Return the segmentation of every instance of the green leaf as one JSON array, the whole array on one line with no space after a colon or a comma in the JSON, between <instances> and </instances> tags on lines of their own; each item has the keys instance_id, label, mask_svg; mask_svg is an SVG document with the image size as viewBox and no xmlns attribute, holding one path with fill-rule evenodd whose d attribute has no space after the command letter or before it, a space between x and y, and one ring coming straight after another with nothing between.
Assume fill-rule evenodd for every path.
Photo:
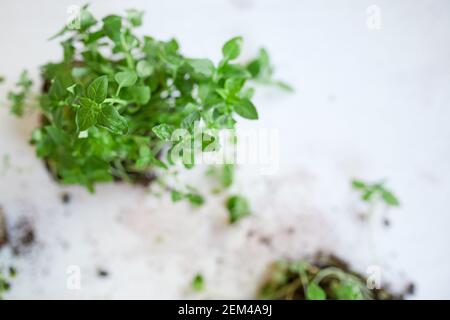
<instances>
[{"instance_id":1,"label":"green leaf","mask_svg":"<svg viewBox=\"0 0 450 320\"><path fill-rule=\"evenodd\" d=\"M150 99L151 94L150 89L148 86L140 85L142 86L135 86L130 88L130 91L133 98L138 104L143 105L147 104Z\"/></svg>"},{"instance_id":2,"label":"green leaf","mask_svg":"<svg viewBox=\"0 0 450 320\"><path fill-rule=\"evenodd\" d=\"M225 88L231 96L232 95L236 95L242 88L245 82L245 79L239 78L230 78L225 81Z\"/></svg>"},{"instance_id":3,"label":"green leaf","mask_svg":"<svg viewBox=\"0 0 450 320\"><path fill-rule=\"evenodd\" d=\"M79 84L74 84L70 86L65 89L74 96L80 96L82 93L83 89L81 85Z\"/></svg>"},{"instance_id":4,"label":"green leaf","mask_svg":"<svg viewBox=\"0 0 450 320\"><path fill-rule=\"evenodd\" d=\"M295 91L293 87L289 84L283 81L278 81L280 80L276 81L275 80L274 84L279 87L279 88L288 92L293 92Z\"/></svg>"},{"instance_id":5,"label":"green leaf","mask_svg":"<svg viewBox=\"0 0 450 320\"><path fill-rule=\"evenodd\" d=\"M197 111L193 111L183 120L181 125L182 125L183 128L189 129L193 128L193 127L195 123L196 122L200 120L200 113Z\"/></svg>"},{"instance_id":6,"label":"green leaf","mask_svg":"<svg viewBox=\"0 0 450 320\"><path fill-rule=\"evenodd\" d=\"M228 188L229 187L233 184L234 178L234 165L232 164L227 164L223 165L223 170L221 179L221 183L224 188Z\"/></svg>"},{"instance_id":7,"label":"green leaf","mask_svg":"<svg viewBox=\"0 0 450 320\"><path fill-rule=\"evenodd\" d=\"M67 95L67 91L66 91L62 82L62 80L60 77L56 77L58 78L55 78L50 88L49 93L50 98L55 101L63 100Z\"/></svg>"},{"instance_id":8,"label":"green leaf","mask_svg":"<svg viewBox=\"0 0 450 320\"><path fill-rule=\"evenodd\" d=\"M391 206L399 206L399 202L395 195L391 192L387 190L383 190L382 193L382 197L386 204L387 204Z\"/></svg>"},{"instance_id":9,"label":"green leaf","mask_svg":"<svg viewBox=\"0 0 450 320\"><path fill-rule=\"evenodd\" d=\"M204 204L204 199L201 195L194 193L188 193L186 196L186 197L191 204L192 205L196 207L198 207Z\"/></svg>"},{"instance_id":10,"label":"green leaf","mask_svg":"<svg viewBox=\"0 0 450 320\"><path fill-rule=\"evenodd\" d=\"M176 190L172 190L171 193L171 198L173 202L177 202L183 199L184 197L184 195L180 192Z\"/></svg>"},{"instance_id":11,"label":"green leaf","mask_svg":"<svg viewBox=\"0 0 450 320\"><path fill-rule=\"evenodd\" d=\"M363 181L359 180L352 180L352 187L355 189L362 190L366 188L366 184Z\"/></svg>"},{"instance_id":12,"label":"green leaf","mask_svg":"<svg viewBox=\"0 0 450 320\"><path fill-rule=\"evenodd\" d=\"M374 191L372 190L368 190L366 191L361 195L361 199L364 201L370 201L370 200L372 197L374 193Z\"/></svg>"},{"instance_id":13,"label":"green leaf","mask_svg":"<svg viewBox=\"0 0 450 320\"><path fill-rule=\"evenodd\" d=\"M202 291L204 288L204 279L202 275L200 274L196 274L193 279L191 285L192 289L196 291Z\"/></svg>"},{"instance_id":14,"label":"green leaf","mask_svg":"<svg viewBox=\"0 0 450 320\"><path fill-rule=\"evenodd\" d=\"M123 71L115 74L115 77L114 77L119 86L118 92L120 89L124 87L128 87L132 86L136 83L137 79L137 76L135 72L129 71Z\"/></svg>"},{"instance_id":15,"label":"green leaf","mask_svg":"<svg viewBox=\"0 0 450 320\"><path fill-rule=\"evenodd\" d=\"M236 222L242 218L251 214L249 203L248 203L247 199L242 196L238 195L234 195L234 196L229 197L227 201L226 206L229 212L229 222L232 224Z\"/></svg>"},{"instance_id":16,"label":"green leaf","mask_svg":"<svg viewBox=\"0 0 450 320\"><path fill-rule=\"evenodd\" d=\"M188 64L193 68L194 72L203 75L207 77L211 77L213 75L214 71L214 64L208 59L191 59L187 60Z\"/></svg>"},{"instance_id":17,"label":"green leaf","mask_svg":"<svg viewBox=\"0 0 450 320\"><path fill-rule=\"evenodd\" d=\"M361 291L357 285L353 283L349 282L342 282L344 283L340 283L333 286L333 290L338 300L362 300L363 298Z\"/></svg>"},{"instance_id":18,"label":"green leaf","mask_svg":"<svg viewBox=\"0 0 450 320\"><path fill-rule=\"evenodd\" d=\"M98 117L98 121L97 125L102 127L116 134L123 134L127 132L128 127L126 119L122 116L119 113L115 107L110 105L105 105L101 110Z\"/></svg>"},{"instance_id":19,"label":"green leaf","mask_svg":"<svg viewBox=\"0 0 450 320\"><path fill-rule=\"evenodd\" d=\"M243 40L242 37L238 36L231 39L226 42L223 47L222 50L223 55L225 60L231 60L236 59L239 55L240 53Z\"/></svg>"},{"instance_id":20,"label":"green leaf","mask_svg":"<svg viewBox=\"0 0 450 320\"><path fill-rule=\"evenodd\" d=\"M307 300L326 300L326 294L324 290L315 283L313 282L312 282L308 284L306 295Z\"/></svg>"},{"instance_id":21,"label":"green leaf","mask_svg":"<svg viewBox=\"0 0 450 320\"><path fill-rule=\"evenodd\" d=\"M254 120L258 119L258 115L257 111L255 107L251 101L247 99L239 99L241 100L237 100L234 104L234 111L242 117L247 119Z\"/></svg>"},{"instance_id":22,"label":"green leaf","mask_svg":"<svg viewBox=\"0 0 450 320\"><path fill-rule=\"evenodd\" d=\"M152 128L153 133L160 139L164 141L170 141L172 132L172 127L166 124L161 124Z\"/></svg>"},{"instance_id":23,"label":"green leaf","mask_svg":"<svg viewBox=\"0 0 450 320\"><path fill-rule=\"evenodd\" d=\"M136 68L137 75L142 78L144 78L148 77L153 74L154 70L154 68L148 61L142 60L137 63Z\"/></svg>"},{"instance_id":24,"label":"green leaf","mask_svg":"<svg viewBox=\"0 0 450 320\"><path fill-rule=\"evenodd\" d=\"M105 75L97 78L93 80L90 84L87 89L87 97L97 103L101 103L102 102L106 99L107 95L108 85L108 77Z\"/></svg>"},{"instance_id":25,"label":"green leaf","mask_svg":"<svg viewBox=\"0 0 450 320\"><path fill-rule=\"evenodd\" d=\"M80 10L80 18L79 16L80 22L80 31L84 31L90 27L96 24L97 21L96 20L93 16L86 8L86 6Z\"/></svg>"},{"instance_id":26,"label":"green leaf","mask_svg":"<svg viewBox=\"0 0 450 320\"><path fill-rule=\"evenodd\" d=\"M122 22L122 18L118 16L114 15L106 16L103 20L103 29L105 34L112 40L117 43L120 42L120 37Z\"/></svg>"},{"instance_id":27,"label":"green leaf","mask_svg":"<svg viewBox=\"0 0 450 320\"><path fill-rule=\"evenodd\" d=\"M131 24L136 27L142 25L142 20L144 13L145 12L138 10L134 9L131 9L127 10L127 20L130 21Z\"/></svg>"},{"instance_id":28,"label":"green leaf","mask_svg":"<svg viewBox=\"0 0 450 320\"><path fill-rule=\"evenodd\" d=\"M76 117L76 122L78 130L79 131L84 131L88 129L97 123L97 120L99 111L91 100L84 98L85 99L80 99L81 105L81 107L77 110Z\"/></svg>"}]
</instances>

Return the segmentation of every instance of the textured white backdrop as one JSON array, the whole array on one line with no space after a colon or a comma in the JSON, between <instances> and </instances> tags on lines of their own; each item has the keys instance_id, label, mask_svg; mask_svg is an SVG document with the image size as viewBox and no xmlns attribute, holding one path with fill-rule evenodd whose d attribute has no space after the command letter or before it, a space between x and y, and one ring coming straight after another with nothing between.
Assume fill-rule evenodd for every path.
<instances>
[{"instance_id":1,"label":"textured white backdrop","mask_svg":"<svg viewBox=\"0 0 450 320\"><path fill-rule=\"evenodd\" d=\"M172 204L167 196L158 198L141 189L123 185L101 186L94 197L78 187L61 187L52 182L27 141L34 119L18 120L11 117L6 108L0 108L0 156L10 154L11 166L0 172L0 203L11 223L25 215L35 222L37 242L30 253L13 260L8 250L0 250L0 263L15 263L20 273L7 298L252 298L268 261L282 256L299 257L319 249L336 252L363 272L371 263L382 266L385 281L401 289L409 280L417 284L416 298L450 298L450 265L449 246L450 208L450 2L445 0L425 1L273 1L239 0L217 1L171 1L91 1L91 9L97 17L129 8L145 9L146 13L142 32L163 39L178 37L184 54L219 60L222 42L235 35L243 35L245 40L243 59L255 54L259 46L264 45L271 53L278 77L292 84L297 89L294 94L281 93L274 89L260 88L256 98L261 120L255 123L241 121L241 127L266 127L280 130L280 171L274 176L261 176L253 168L241 167L235 189L250 197L255 214L235 227L227 226L222 197L212 196L203 208L192 212L187 204ZM1 103L23 68L29 69L34 79L38 80L38 66L61 55L58 43L45 40L66 22L68 5L84 3L77 1L2 1L0 5L0 73L8 79L0 88ZM370 250L369 225L360 222L358 200L348 185L354 176L370 180L385 178L401 200L401 208L385 213L393 223L389 229L381 227L381 216L375 217L373 231L375 250ZM68 290L66 286L66 267L78 264L82 272L82 290ZM382 22L380 31L366 28L366 8L373 4L380 6ZM189 282L197 271L205 275L207 289L201 295L189 292ZM182 175L193 184L201 184L207 193L203 168ZM63 189L70 192L74 200L68 205L60 204L59 195ZM109 270L108 278L96 277L97 267ZM285 232L294 226L294 233ZM268 246L266 237L273 239Z\"/></svg>"}]
</instances>

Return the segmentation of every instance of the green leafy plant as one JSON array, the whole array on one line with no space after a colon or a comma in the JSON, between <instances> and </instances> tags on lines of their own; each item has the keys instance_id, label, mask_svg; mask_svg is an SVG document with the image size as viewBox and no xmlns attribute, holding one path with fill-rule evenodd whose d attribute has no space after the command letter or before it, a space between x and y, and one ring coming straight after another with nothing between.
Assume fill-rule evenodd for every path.
<instances>
[{"instance_id":1,"label":"green leafy plant","mask_svg":"<svg viewBox=\"0 0 450 320\"><path fill-rule=\"evenodd\" d=\"M399 298L382 289L368 290L365 278L357 273L349 270L347 265L340 260L332 256L319 256L313 264L307 260L291 261L285 260L281 260L275 263L270 269L267 280L261 288L258 294L258 298L262 299L311 300L369 300L374 299L378 300Z\"/></svg>"},{"instance_id":2,"label":"green leafy plant","mask_svg":"<svg viewBox=\"0 0 450 320\"><path fill-rule=\"evenodd\" d=\"M4 294L8 291L10 290L11 284L11 280L15 277L17 273L15 268L13 267L9 267L6 271L2 268L0 268L0 300L3 299Z\"/></svg>"},{"instance_id":3,"label":"green leafy plant","mask_svg":"<svg viewBox=\"0 0 450 320\"><path fill-rule=\"evenodd\" d=\"M361 193L361 199L366 202L370 202L379 200L383 201L386 205L391 206L399 206L399 202L397 197L390 190L385 187L384 183L374 183L372 184L364 182L360 180L352 180L352 187Z\"/></svg>"},{"instance_id":4,"label":"green leafy plant","mask_svg":"<svg viewBox=\"0 0 450 320\"><path fill-rule=\"evenodd\" d=\"M258 57L246 64L235 62L241 51L243 39L237 36L226 42L222 49L222 58L217 65L208 59L187 57L181 54L177 40L159 41L149 36L138 37L133 30L142 23L143 12L129 9L126 16L109 15L98 21L88 10L86 5L80 11L78 28L73 30L73 23L66 26L52 38L62 37L63 58L59 61L48 63L42 67L44 89L39 98L38 108L42 115L41 126L33 132L31 142L36 148L37 155L44 160L50 172L60 183L85 185L92 192L96 183L118 180L135 182L157 168L165 169L175 161L168 156L180 141L180 137L172 139L177 128L182 128L194 136L194 125L198 124L208 129L235 128L237 116L252 120L258 119L258 113L252 101L253 89L247 85L252 80L280 85L280 82L270 81L273 70L265 50L261 51ZM9 93L14 115L23 115L31 84L25 72L18 83L19 91ZM184 149L178 153L192 154L192 162L182 162L188 169L194 165L196 145L192 144L192 153Z\"/></svg>"}]
</instances>

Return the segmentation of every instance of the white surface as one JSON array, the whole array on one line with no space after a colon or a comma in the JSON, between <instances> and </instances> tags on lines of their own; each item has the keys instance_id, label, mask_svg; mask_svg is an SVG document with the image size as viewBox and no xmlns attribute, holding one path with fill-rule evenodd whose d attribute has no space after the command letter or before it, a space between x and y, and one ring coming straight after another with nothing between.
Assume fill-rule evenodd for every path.
<instances>
[{"instance_id":1,"label":"white surface","mask_svg":"<svg viewBox=\"0 0 450 320\"><path fill-rule=\"evenodd\" d=\"M242 122L242 126L279 128L281 136L281 166L278 175L264 177L249 168L242 167L236 188L250 197L255 214L235 227L227 226L223 199L213 195L202 209L193 212L187 204L172 204L168 197L157 198L141 189L123 185L100 186L93 197L79 187L62 188L52 182L27 142L32 125L30 121L15 120L4 107L0 111L0 156L10 154L12 166L0 172L0 202L11 222L24 214L36 222L37 243L30 254L12 260L6 249L0 252L1 262L15 264L20 272L7 298L251 298L269 261L281 256L301 257L320 248L338 253L363 272L371 264L381 264L385 280L400 288L411 279L417 286L416 298L450 298L449 216L450 194L450 90L450 3L446 1L268 1L244 0L216 1L172 1L92 1L91 9L97 17L135 7L147 11L141 32L163 39L174 36L180 41L183 53L219 59L221 44L230 37L239 34L245 37L244 58L249 57L262 45L268 48L275 64L277 77L290 83L298 90L292 95L261 87L256 100L262 120L257 123ZM0 71L8 80L0 88L1 98L10 89L24 67L38 80L38 66L50 60L60 58L58 43L46 41L66 20L68 6L81 1L16 1L0 2L0 41L2 49ZM368 226L358 220L359 202L349 186L351 177L375 180L388 177L389 185L399 196L402 207L387 213L393 225L390 229L374 228L375 251L370 251ZM378 32L366 28L366 8L375 3L381 8L382 28ZM82 290L67 290L66 267L77 264L82 270ZM189 283L195 272L202 272L206 279L207 290L198 296L189 291ZM74 200L67 206L60 204L59 195L62 190L69 190ZM204 185L203 167L185 176ZM273 237L272 246L268 247L256 240L260 235ZM98 278L95 273L99 266L111 272L108 278ZM288 236L284 230L292 225L296 231ZM250 228L258 233L252 238L246 237ZM382 223L379 215L373 220L376 227Z\"/></svg>"}]
</instances>

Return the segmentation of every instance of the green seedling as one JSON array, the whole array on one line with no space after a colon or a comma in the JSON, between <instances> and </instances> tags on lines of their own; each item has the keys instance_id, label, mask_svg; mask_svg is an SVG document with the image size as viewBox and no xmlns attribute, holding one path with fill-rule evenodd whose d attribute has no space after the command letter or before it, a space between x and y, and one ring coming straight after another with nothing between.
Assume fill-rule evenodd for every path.
<instances>
[{"instance_id":1,"label":"green seedling","mask_svg":"<svg viewBox=\"0 0 450 320\"><path fill-rule=\"evenodd\" d=\"M399 206L399 202L396 196L390 190L385 187L384 183L377 183L371 184L364 182L360 180L352 180L352 187L361 193L361 199L366 202L371 203L375 202L380 200L387 205L392 207Z\"/></svg>"}]
</instances>

